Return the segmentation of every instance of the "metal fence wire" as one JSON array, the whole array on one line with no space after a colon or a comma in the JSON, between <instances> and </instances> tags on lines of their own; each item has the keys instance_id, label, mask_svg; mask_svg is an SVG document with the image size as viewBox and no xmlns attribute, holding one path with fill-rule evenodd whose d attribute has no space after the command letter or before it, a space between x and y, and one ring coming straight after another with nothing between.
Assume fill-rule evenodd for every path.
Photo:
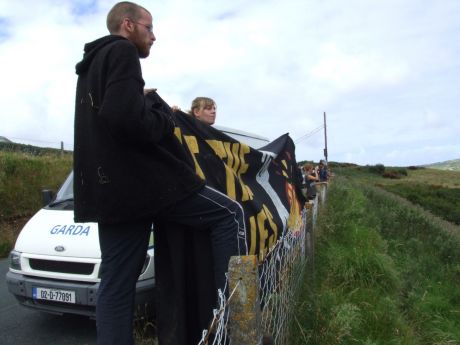
<instances>
[{"instance_id":1,"label":"metal fence wire","mask_svg":"<svg viewBox=\"0 0 460 345\"><path fill-rule=\"evenodd\" d=\"M259 288L261 312L261 326L262 334L273 339L274 344L288 344L288 331L294 305L296 291L297 291L303 275L303 269L305 265L305 239L307 227L307 216L308 210L304 209L302 213L302 223L299 228L293 230L289 230L284 237L280 239L276 245L263 261L260 266L259 283Z\"/></svg>"},{"instance_id":2,"label":"metal fence wire","mask_svg":"<svg viewBox=\"0 0 460 345\"><path fill-rule=\"evenodd\" d=\"M257 313L257 341L253 343L252 341L245 342L246 344L257 345L262 344L262 335L270 344L279 345L288 344L289 328L292 320L295 299L306 267L313 258L313 230L316 223L318 208L326 201L326 184L324 188L320 188L316 197L313 202L307 203L303 211L299 222L293 229L289 229L277 242L263 260L257 264L257 281L258 286L254 286L258 294L256 303ZM235 329L229 330L229 318L244 319L245 315L228 317L232 314L232 299L235 295L235 291L241 287L239 281L234 284L230 284L227 277L226 291L229 286L233 286L232 290L224 293L219 290L219 306L214 311L214 318L209 329L203 331L202 338L198 345L242 345L232 342L232 332L235 333ZM246 294L248 289L244 287Z\"/></svg>"}]
</instances>

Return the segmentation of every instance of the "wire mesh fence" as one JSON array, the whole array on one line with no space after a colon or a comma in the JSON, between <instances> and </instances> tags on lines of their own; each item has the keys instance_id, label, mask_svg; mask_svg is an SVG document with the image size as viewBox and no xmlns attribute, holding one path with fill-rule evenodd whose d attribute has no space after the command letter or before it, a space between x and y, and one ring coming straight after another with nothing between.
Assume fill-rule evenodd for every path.
<instances>
[{"instance_id":1,"label":"wire mesh fence","mask_svg":"<svg viewBox=\"0 0 460 345\"><path fill-rule=\"evenodd\" d=\"M289 327L292 320L295 297L301 282L306 266L313 263L313 231L316 221L319 208L326 200L326 183L318 191L316 198L303 209L301 219L293 229L289 229L277 242L261 262L254 264L255 279L249 279L249 283L244 279L245 273L240 271L240 276L231 276L227 282L226 293L219 292L219 308L214 310L214 319L209 329L203 331L203 336L198 345L241 345L241 341L235 342L235 333L244 333L237 329L241 324L245 328L255 320L256 327L254 340L244 341L244 344L262 345L262 338L269 344L279 345L288 343ZM254 308L249 308L242 312L235 304L240 303L243 298L246 304L254 303ZM257 298L250 299L251 291L256 291ZM236 268L245 266L239 260ZM238 320L243 322L230 323L229 319ZM235 317L235 313L244 313L241 315ZM245 333L251 333L246 328ZM254 311L247 314L250 309Z\"/></svg>"},{"instance_id":2,"label":"wire mesh fence","mask_svg":"<svg viewBox=\"0 0 460 345\"><path fill-rule=\"evenodd\" d=\"M274 344L288 344L288 331L295 299L295 295L303 275L303 269L305 265L305 240L308 209L304 209L302 216L302 222L301 226L293 231L288 231L286 235L281 239L261 264L260 275L260 289L259 287L261 310L262 310L261 321L262 334L268 338L272 338Z\"/></svg>"}]
</instances>

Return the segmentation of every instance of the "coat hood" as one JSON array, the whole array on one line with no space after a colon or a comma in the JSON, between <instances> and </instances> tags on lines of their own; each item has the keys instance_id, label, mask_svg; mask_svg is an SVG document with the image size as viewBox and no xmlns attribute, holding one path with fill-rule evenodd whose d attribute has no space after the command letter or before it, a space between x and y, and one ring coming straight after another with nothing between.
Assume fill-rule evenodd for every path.
<instances>
[{"instance_id":1,"label":"coat hood","mask_svg":"<svg viewBox=\"0 0 460 345\"><path fill-rule=\"evenodd\" d=\"M98 39L92 42L85 44L84 49L84 53L83 58L76 66L76 74L79 75L87 71L92 61L99 51L106 46L111 43L118 40L127 40L124 37L116 35L109 35Z\"/></svg>"}]
</instances>

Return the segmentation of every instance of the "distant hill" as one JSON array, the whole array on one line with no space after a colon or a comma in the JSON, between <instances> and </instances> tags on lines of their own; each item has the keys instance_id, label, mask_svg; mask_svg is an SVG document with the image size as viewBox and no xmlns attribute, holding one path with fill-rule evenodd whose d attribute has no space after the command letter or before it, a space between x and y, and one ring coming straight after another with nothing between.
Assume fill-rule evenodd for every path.
<instances>
[{"instance_id":1,"label":"distant hill","mask_svg":"<svg viewBox=\"0 0 460 345\"><path fill-rule=\"evenodd\" d=\"M42 147L11 142L11 141L2 140L5 137L0 137L0 152L4 151L15 152L20 152L34 155L39 156L49 154L60 154L64 153L68 154L72 154L72 151L67 150L63 150L54 148Z\"/></svg>"},{"instance_id":2,"label":"distant hill","mask_svg":"<svg viewBox=\"0 0 460 345\"><path fill-rule=\"evenodd\" d=\"M435 163L427 165L425 165L426 168L430 168L434 169L445 170L460 171L460 159L456 159L454 160L450 160L442 162Z\"/></svg>"}]
</instances>

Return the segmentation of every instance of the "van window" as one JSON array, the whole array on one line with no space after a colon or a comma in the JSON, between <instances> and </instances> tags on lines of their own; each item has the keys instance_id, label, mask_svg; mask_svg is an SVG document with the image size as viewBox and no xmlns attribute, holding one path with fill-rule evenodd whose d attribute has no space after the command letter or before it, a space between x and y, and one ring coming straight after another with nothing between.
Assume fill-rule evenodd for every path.
<instances>
[{"instance_id":1,"label":"van window","mask_svg":"<svg viewBox=\"0 0 460 345\"><path fill-rule=\"evenodd\" d=\"M73 172L71 172L68 176L63 184L57 193L56 197L56 201L73 199Z\"/></svg>"},{"instance_id":2,"label":"van window","mask_svg":"<svg viewBox=\"0 0 460 345\"><path fill-rule=\"evenodd\" d=\"M251 133L222 126L217 126L217 124L214 128L219 130L233 138L255 149L258 149L266 145L270 142L267 138Z\"/></svg>"}]
</instances>

